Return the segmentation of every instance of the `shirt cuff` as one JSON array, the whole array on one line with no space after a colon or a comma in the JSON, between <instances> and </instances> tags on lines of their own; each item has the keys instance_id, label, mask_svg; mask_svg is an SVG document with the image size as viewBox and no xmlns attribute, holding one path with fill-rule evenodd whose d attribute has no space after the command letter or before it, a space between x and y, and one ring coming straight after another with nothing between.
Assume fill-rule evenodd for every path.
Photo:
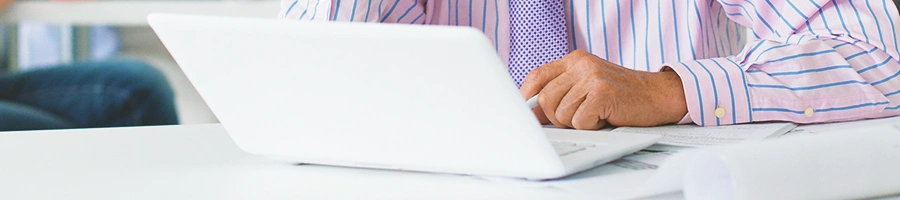
<instances>
[{"instance_id":1,"label":"shirt cuff","mask_svg":"<svg viewBox=\"0 0 900 200\"><path fill-rule=\"evenodd\" d=\"M677 124L692 124L695 122L691 119L690 114L691 113L686 114Z\"/></svg>"},{"instance_id":2,"label":"shirt cuff","mask_svg":"<svg viewBox=\"0 0 900 200\"><path fill-rule=\"evenodd\" d=\"M743 68L739 64L728 58L711 58L713 59L694 60L675 63L667 63L663 69L670 69L676 72L681 78L685 95L688 113L678 124L692 123L702 126L716 126L752 122L752 111L749 99L749 90Z\"/></svg>"}]
</instances>

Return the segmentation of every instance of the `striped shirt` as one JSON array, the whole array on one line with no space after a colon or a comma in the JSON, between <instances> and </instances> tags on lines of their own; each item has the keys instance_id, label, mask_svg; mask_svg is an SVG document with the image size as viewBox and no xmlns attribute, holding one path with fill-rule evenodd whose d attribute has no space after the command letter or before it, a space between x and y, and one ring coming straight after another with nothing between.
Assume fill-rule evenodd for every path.
<instances>
[{"instance_id":1,"label":"striped shirt","mask_svg":"<svg viewBox=\"0 0 900 200\"><path fill-rule=\"evenodd\" d=\"M682 80L689 112L682 123L694 123L705 126L765 121L789 121L799 123L833 122L900 115L900 70L897 28L900 18L891 1L877 0L808 0L786 1L754 0L565 0L570 50L582 49L627 68L645 71L657 71L669 67L679 74ZM311 21L322 20L468 26L480 29L491 39L504 62L508 63L510 45L508 0L282 0L281 19ZM752 34L743 34L748 28Z\"/></svg>"}]
</instances>

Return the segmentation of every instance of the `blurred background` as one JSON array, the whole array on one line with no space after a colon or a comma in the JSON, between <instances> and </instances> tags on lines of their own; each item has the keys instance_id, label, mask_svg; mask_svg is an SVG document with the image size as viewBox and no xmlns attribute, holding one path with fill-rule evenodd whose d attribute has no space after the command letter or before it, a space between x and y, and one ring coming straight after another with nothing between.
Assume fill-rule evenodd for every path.
<instances>
[{"instance_id":1,"label":"blurred background","mask_svg":"<svg viewBox=\"0 0 900 200\"><path fill-rule=\"evenodd\" d=\"M182 124L216 123L216 119L180 70L151 29L147 26L146 17L148 13L173 13L263 18L275 18L279 10L278 0L116 0L88 1L25 0L16 2L0 12L0 70L4 73L37 69L58 64L123 57L140 59L160 69L165 74L175 90L177 110Z\"/></svg>"}]
</instances>

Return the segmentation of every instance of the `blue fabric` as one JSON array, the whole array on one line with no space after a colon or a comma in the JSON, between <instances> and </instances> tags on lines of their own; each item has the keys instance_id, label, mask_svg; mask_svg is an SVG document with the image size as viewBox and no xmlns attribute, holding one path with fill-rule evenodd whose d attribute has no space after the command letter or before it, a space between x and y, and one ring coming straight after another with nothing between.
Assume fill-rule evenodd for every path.
<instances>
[{"instance_id":1,"label":"blue fabric","mask_svg":"<svg viewBox=\"0 0 900 200\"><path fill-rule=\"evenodd\" d=\"M115 60L109 61L84 63L57 66L13 74L0 75L0 131L50 129L107 127L178 124L178 119L175 108L173 91L163 74L151 66L135 60Z\"/></svg>"}]
</instances>

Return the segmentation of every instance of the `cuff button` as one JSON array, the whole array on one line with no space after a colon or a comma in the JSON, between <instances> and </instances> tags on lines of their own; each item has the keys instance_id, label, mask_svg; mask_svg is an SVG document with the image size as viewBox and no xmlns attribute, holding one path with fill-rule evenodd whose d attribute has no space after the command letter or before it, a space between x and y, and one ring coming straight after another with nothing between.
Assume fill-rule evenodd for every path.
<instances>
[{"instance_id":1,"label":"cuff button","mask_svg":"<svg viewBox=\"0 0 900 200\"><path fill-rule=\"evenodd\" d=\"M721 118L725 116L726 112L725 109L721 108L717 108L714 113L717 118Z\"/></svg>"}]
</instances>

